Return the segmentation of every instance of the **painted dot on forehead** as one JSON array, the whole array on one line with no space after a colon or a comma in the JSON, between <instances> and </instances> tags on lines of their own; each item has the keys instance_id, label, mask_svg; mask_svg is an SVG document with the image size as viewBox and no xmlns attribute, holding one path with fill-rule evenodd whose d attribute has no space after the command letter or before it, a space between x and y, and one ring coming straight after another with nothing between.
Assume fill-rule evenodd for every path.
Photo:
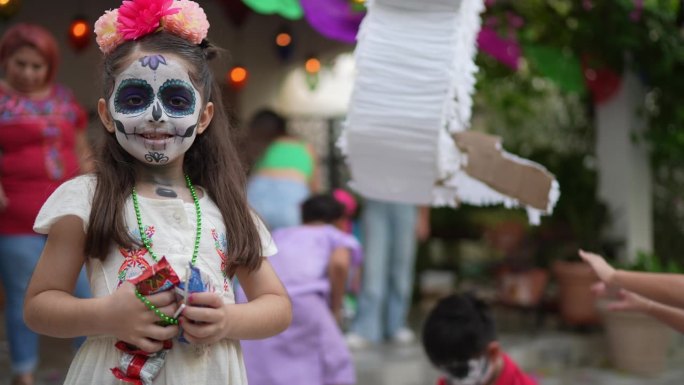
<instances>
[{"instance_id":1,"label":"painted dot on forehead","mask_svg":"<svg viewBox=\"0 0 684 385\"><path fill-rule=\"evenodd\" d=\"M160 64L166 65L167 63L165 57L161 55L156 54L158 55L154 55L144 56L139 59L138 59L142 66L142 67L146 67L148 66L153 70L157 70Z\"/></svg>"}]
</instances>

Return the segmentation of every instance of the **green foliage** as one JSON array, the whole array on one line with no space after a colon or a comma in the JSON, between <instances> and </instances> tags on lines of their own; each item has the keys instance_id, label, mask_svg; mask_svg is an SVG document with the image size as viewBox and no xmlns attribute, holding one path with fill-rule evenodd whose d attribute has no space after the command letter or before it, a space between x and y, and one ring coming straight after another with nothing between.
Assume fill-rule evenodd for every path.
<instances>
[{"instance_id":1,"label":"green foliage","mask_svg":"<svg viewBox=\"0 0 684 385\"><path fill-rule=\"evenodd\" d=\"M684 270L681 265L673 260L666 262L655 254L642 251L639 251L634 262L620 266L618 267L627 270L658 273L671 273L682 274Z\"/></svg>"},{"instance_id":2,"label":"green foliage","mask_svg":"<svg viewBox=\"0 0 684 385\"><path fill-rule=\"evenodd\" d=\"M613 0L591 1L592 7L585 7L586 2L574 0L527 0L523 1L498 2L488 13L495 14L505 12L513 12L523 17L526 23L518 33L518 38L524 46L537 45L556 49L578 58L583 58L600 67L607 67L618 73L628 70L637 74L641 77L649 92L642 108L648 122L648 129L643 138L648 141L655 164L684 165L684 133L681 129L684 123L684 77L679 76L684 68L684 38L676 20L678 2L674 0L647 0L638 20L634 19L635 3L631 0Z\"/></svg>"}]
</instances>

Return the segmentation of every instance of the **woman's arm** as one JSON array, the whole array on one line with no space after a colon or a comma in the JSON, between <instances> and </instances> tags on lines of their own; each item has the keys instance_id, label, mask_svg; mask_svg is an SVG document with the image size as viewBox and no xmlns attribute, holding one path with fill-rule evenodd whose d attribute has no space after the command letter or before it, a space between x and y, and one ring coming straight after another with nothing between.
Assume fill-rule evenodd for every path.
<instances>
[{"instance_id":1,"label":"woman's arm","mask_svg":"<svg viewBox=\"0 0 684 385\"><path fill-rule=\"evenodd\" d=\"M331 256L328 268L328 274L331 288L330 299L330 306L333 314L339 323L342 319L342 307L346 286L351 258L351 254L348 248L344 247L339 247L334 250Z\"/></svg>"},{"instance_id":2,"label":"woman's arm","mask_svg":"<svg viewBox=\"0 0 684 385\"><path fill-rule=\"evenodd\" d=\"M111 295L97 298L81 299L72 295L79 274L84 262L83 247L85 239L82 220L75 216L68 216L59 220L51 227L45 248L35 269L26 294L24 313L25 323L37 333L55 337L68 338L78 336L103 335L113 335L118 338L150 352L161 350L161 341L171 338L178 333L177 327L162 327L155 324L160 319L135 296L133 284L125 283ZM172 314L175 309L175 299L171 291L147 297L166 314Z\"/></svg>"},{"instance_id":3,"label":"woman's arm","mask_svg":"<svg viewBox=\"0 0 684 385\"><path fill-rule=\"evenodd\" d=\"M1 184L0 185L0 212L4 211L9 203L8 199Z\"/></svg>"},{"instance_id":4,"label":"woman's arm","mask_svg":"<svg viewBox=\"0 0 684 385\"><path fill-rule=\"evenodd\" d=\"M630 311L643 313L653 317L665 324L680 332L684 332L684 310L656 302L624 289L619 289L616 295L610 296L605 284L601 282L592 287L592 291L601 296L609 297L608 309L612 311Z\"/></svg>"},{"instance_id":5,"label":"woman's arm","mask_svg":"<svg viewBox=\"0 0 684 385\"><path fill-rule=\"evenodd\" d=\"M602 256L592 253L580 250L579 253L582 259L586 261L593 269L601 280L610 286L622 288L635 293L659 303L680 308L684 308L684 298L681 294L684 290L684 275L678 274L634 272L621 270L617 270L607 263Z\"/></svg>"},{"instance_id":6,"label":"woman's arm","mask_svg":"<svg viewBox=\"0 0 684 385\"><path fill-rule=\"evenodd\" d=\"M180 325L184 330L186 339L193 343L212 343L225 338L238 340L247 339L260 339L275 335L283 331L290 325L292 317L291 303L286 291L269 262L265 257L259 269L252 272L243 267L238 268L236 274L249 302L244 304L225 304L220 296L214 293L193 293L188 299L188 305L179 319Z\"/></svg>"},{"instance_id":7,"label":"woman's arm","mask_svg":"<svg viewBox=\"0 0 684 385\"><path fill-rule=\"evenodd\" d=\"M419 206L418 209L416 225L416 237L418 241L423 242L429 238L431 230L430 225L430 206Z\"/></svg>"}]
</instances>

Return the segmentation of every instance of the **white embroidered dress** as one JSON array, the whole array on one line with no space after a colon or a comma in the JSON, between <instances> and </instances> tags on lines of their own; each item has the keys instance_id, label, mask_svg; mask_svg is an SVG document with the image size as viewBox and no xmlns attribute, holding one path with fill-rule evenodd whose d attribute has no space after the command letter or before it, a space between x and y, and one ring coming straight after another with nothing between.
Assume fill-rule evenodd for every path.
<instances>
[{"instance_id":1,"label":"white embroidered dress","mask_svg":"<svg viewBox=\"0 0 684 385\"><path fill-rule=\"evenodd\" d=\"M190 345L173 340L173 347L166 356L166 362L153 383L157 385L217 384L226 385L248 384L239 341L226 339L210 345ZM196 227L195 204L184 202L180 199L154 199L139 196L139 202L144 229L152 243L152 248L159 257L165 256L175 271L182 276L192 256ZM230 237L225 234L226 230L218 208L205 192L199 201L202 212L202 234L196 266L209 276L226 303L235 303L231 281L223 274L225 253ZM93 297L109 296L126 279L137 275L154 262L144 248L126 249L113 244L105 262L89 257L86 266ZM88 337L76 355L65 380L66 385L122 384L109 370L117 366L121 353L114 345L116 341L113 336ZM84 175L66 182L53 193L41 209L34 224L34 230L39 233L47 234L52 224L66 215L76 215L84 221L84 230L87 229L96 180L93 175ZM268 231L261 221L255 217L259 231L264 256L272 256L277 250ZM132 201L130 196L125 205L126 223L135 240L140 238Z\"/></svg>"}]
</instances>

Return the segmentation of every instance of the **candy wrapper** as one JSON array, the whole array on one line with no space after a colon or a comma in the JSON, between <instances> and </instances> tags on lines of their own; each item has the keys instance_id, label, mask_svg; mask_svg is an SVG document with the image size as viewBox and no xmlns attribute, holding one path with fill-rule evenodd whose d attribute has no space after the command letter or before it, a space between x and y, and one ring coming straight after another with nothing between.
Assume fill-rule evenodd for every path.
<instances>
[{"instance_id":1,"label":"candy wrapper","mask_svg":"<svg viewBox=\"0 0 684 385\"><path fill-rule=\"evenodd\" d=\"M163 342L163 349L158 352L150 353L143 351L132 345L128 344L123 341L119 341L114 345L123 352L117 367L111 369L115 377L124 382L140 385L151 385L154 379L164 365L166 354L172 346L172 342L168 340ZM180 279L166 259L162 257L160 261L142 274L129 280L142 295L149 295L173 289L179 285Z\"/></svg>"},{"instance_id":2,"label":"candy wrapper","mask_svg":"<svg viewBox=\"0 0 684 385\"><path fill-rule=\"evenodd\" d=\"M196 267L190 264L186 272L186 276L185 281L180 283L176 288L176 294L180 297L179 300L183 302L178 313L180 313L185 306L188 296L193 293L202 292L216 292L215 286L211 282L210 278L204 274ZM179 341L185 343L189 343L184 337L184 332L181 328L181 332L179 336Z\"/></svg>"},{"instance_id":3,"label":"candy wrapper","mask_svg":"<svg viewBox=\"0 0 684 385\"><path fill-rule=\"evenodd\" d=\"M179 277L168 262L165 257L162 257L160 261L138 276L129 280L129 282L133 283L141 294L146 295L156 294L157 293L172 289L180 283Z\"/></svg>"},{"instance_id":4,"label":"candy wrapper","mask_svg":"<svg viewBox=\"0 0 684 385\"><path fill-rule=\"evenodd\" d=\"M148 353L122 341L119 341L114 345L123 352L119 362L119 366L111 369L114 376L124 382L139 385L152 385L154 379L158 374L164 364L166 355L168 351L172 346L172 342L169 340L163 343L163 349L154 353Z\"/></svg>"}]
</instances>

